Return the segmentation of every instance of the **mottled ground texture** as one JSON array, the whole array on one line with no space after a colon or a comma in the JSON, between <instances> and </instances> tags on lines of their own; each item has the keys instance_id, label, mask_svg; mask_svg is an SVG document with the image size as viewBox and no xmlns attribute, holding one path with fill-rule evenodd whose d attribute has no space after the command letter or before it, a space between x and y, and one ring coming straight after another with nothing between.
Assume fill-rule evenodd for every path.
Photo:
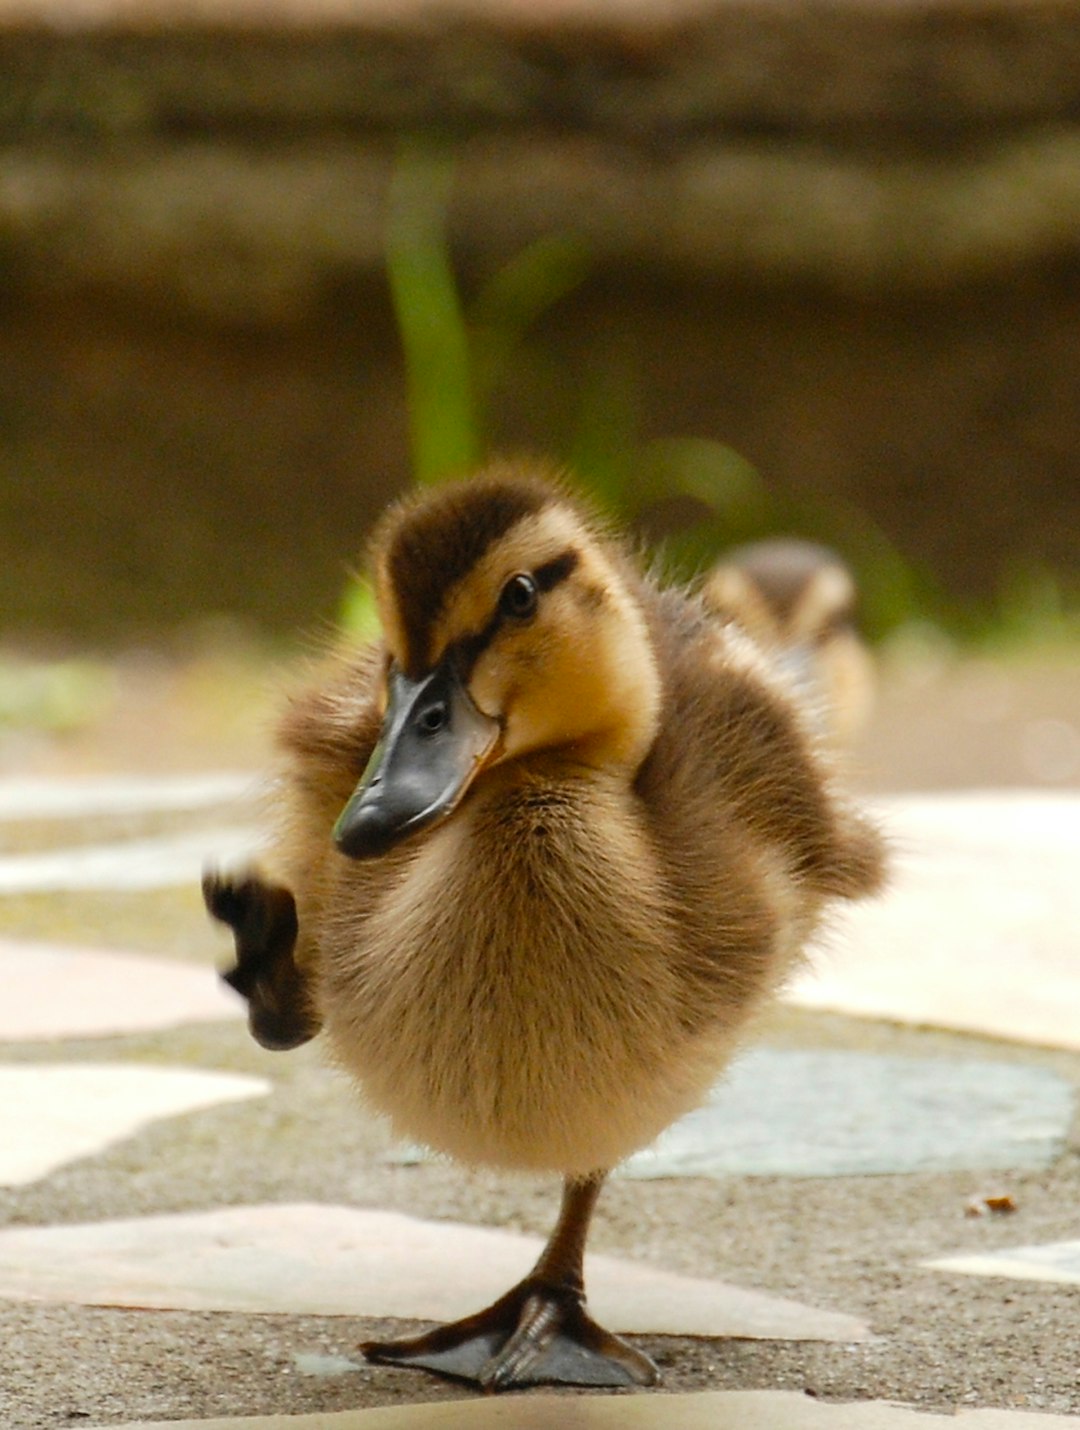
<instances>
[{"instance_id":1,"label":"mottled ground texture","mask_svg":"<svg viewBox=\"0 0 1080 1430\"><path fill-rule=\"evenodd\" d=\"M858 781L877 796L1006 790L1008 798L918 803L933 847L967 873L934 881L939 861L907 855L888 955L903 960L906 928L913 976L891 985L905 994L946 972L948 991L919 1006L870 1009L839 948L828 964L830 1006L781 1005L758 1031L768 1086L757 1109L740 1084L734 1114L757 1163L676 1177L613 1180L600 1204L592 1250L691 1278L723 1282L853 1318L871 1329L871 1338L834 1341L643 1335L670 1392L739 1392L733 1401L687 1401L654 1424L804 1430L903 1430L911 1421L872 1400L936 1411L1010 1410L1080 1416L1080 1342L1074 1245L1056 1257L1070 1283L929 1266L960 1255L984 1272L993 1253L1021 1249L1006 1265L1046 1273L1056 1258L1030 1249L1080 1238L1080 1055L1072 962L1080 949L1075 897L1063 860L1030 852L1076 840L1080 789L1080 666L1076 651L962 660L936 645L910 644L887 662L877 714L858 753ZM555 1186L482 1174L398 1153L313 1046L282 1056L258 1050L238 1020L159 968L212 979L227 946L206 923L195 880L199 857L243 836L256 818L245 779L197 786L103 786L104 776L252 774L262 766L267 714L288 663L241 647L177 661L143 655L60 670L0 658L0 931L7 998L0 1035L6 1109L25 1159L0 1179L0 1232L69 1227L49 1274L79 1272L77 1225L271 1204L324 1204L545 1235L556 1207ZM424 1402L462 1410L443 1426L485 1424L463 1387L361 1362L356 1342L399 1326L357 1314L124 1307L119 1284L96 1305L18 1298L0 1288L0 1425L16 1430L302 1413L330 1429L329 1413ZM107 954L100 977L131 973L123 1018L70 995L71 948ZM82 1139L109 1109L113 1139L34 1169L29 1153L65 1119ZM141 1113L120 1107L116 1068L215 1074L197 1085L138 1077ZM1038 1024L1008 1021L1026 976L1036 989L1051 975L1061 990ZM491 1423L522 1428L567 1422L538 1391ZM859 1117L844 1124L843 1067L856 1071ZM972 1430L1027 1430L1029 1419L973 1416ZM596 1408L596 1427L637 1423L635 1411ZM993 1033L965 1031L974 1004L994 1011ZM768 1115L784 1155L763 1169ZM856 1172L891 1155L911 1171ZM1012 993L994 1000L995 969L1009 969ZM125 873L130 843L142 846L140 879ZM1016 939L1013 965L989 938ZM775 1071L794 1070L789 1103ZM746 1398L744 1392L793 1392L788 1399ZM891 997L886 976L873 980L874 996ZM67 990L50 995L50 968ZM887 902L865 926L882 928ZM33 1269L19 1296L36 1294Z\"/></svg>"}]
</instances>

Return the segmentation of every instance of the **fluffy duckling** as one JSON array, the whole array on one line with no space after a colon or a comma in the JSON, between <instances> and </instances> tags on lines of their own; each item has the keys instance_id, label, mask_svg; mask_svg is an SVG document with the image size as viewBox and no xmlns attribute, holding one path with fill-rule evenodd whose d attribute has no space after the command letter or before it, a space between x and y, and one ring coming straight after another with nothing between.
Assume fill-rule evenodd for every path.
<instances>
[{"instance_id":1,"label":"fluffy duckling","mask_svg":"<svg viewBox=\"0 0 1080 1430\"><path fill-rule=\"evenodd\" d=\"M229 980L249 997L252 1032L267 1047L289 1047L322 1031L333 1054L400 1134L469 1164L562 1175L562 1214L533 1272L486 1311L419 1336L364 1346L369 1359L428 1368L497 1390L538 1381L601 1385L652 1384L657 1369L641 1351L595 1324L585 1308L582 1252L604 1174L701 1101L730 1056L748 1019L796 963L827 902L870 894L882 878L878 835L838 794L798 704L745 636L684 590L659 588L559 485L531 469L501 465L393 508L374 535L373 570L384 640L340 660L289 707L280 730L279 822L267 873L206 876L206 903L235 933L238 963Z\"/></svg>"},{"instance_id":2,"label":"fluffy duckling","mask_svg":"<svg viewBox=\"0 0 1080 1430\"><path fill-rule=\"evenodd\" d=\"M738 547L727 553L709 574L701 591L708 607L722 618L737 622L789 677L818 727L837 748L847 746L866 722L873 701L874 675L872 661L859 636L855 620L857 593L851 573L833 550L796 538L780 538Z\"/></svg>"}]
</instances>

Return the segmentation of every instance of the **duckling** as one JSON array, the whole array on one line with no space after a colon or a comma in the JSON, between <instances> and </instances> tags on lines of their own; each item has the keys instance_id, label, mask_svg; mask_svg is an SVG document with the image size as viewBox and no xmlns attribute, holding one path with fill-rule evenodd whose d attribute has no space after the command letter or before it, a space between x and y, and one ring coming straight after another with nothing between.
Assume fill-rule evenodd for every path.
<instances>
[{"instance_id":1,"label":"duckling","mask_svg":"<svg viewBox=\"0 0 1080 1430\"><path fill-rule=\"evenodd\" d=\"M401 1135L471 1165L562 1176L562 1211L531 1273L485 1311L418 1336L364 1345L369 1360L423 1368L499 1390L527 1384L650 1385L657 1368L638 1348L598 1326L586 1309L582 1259L591 1216L607 1172L704 1099L750 1018L796 964L828 901L869 895L883 878L877 831L840 796L800 706L743 632L717 619L694 593L657 584L548 472L506 463L396 505L375 532L372 565L383 640L359 653L344 653L288 706L281 725L276 835L266 869L235 876L209 872L203 886L209 911L234 929L238 967L227 977L249 997L252 1033L269 1047L294 1046L321 1031L333 1055Z\"/></svg>"},{"instance_id":2,"label":"duckling","mask_svg":"<svg viewBox=\"0 0 1080 1430\"><path fill-rule=\"evenodd\" d=\"M818 728L838 750L848 746L866 722L873 702L874 673L872 660L859 635L855 619L857 592L851 573L836 553L821 545L797 538L778 538L731 549L716 565L705 581L702 594L709 608L723 618L737 622L788 675Z\"/></svg>"}]
</instances>

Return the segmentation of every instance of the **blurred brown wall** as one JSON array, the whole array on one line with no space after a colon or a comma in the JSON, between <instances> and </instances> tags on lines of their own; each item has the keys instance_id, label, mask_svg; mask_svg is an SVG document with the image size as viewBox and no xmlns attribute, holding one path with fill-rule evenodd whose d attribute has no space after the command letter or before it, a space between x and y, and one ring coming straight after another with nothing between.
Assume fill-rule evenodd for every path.
<instances>
[{"instance_id":1,"label":"blurred brown wall","mask_svg":"<svg viewBox=\"0 0 1080 1430\"><path fill-rule=\"evenodd\" d=\"M856 501L957 596L988 597L1017 562L1073 570L1080 513L1080 6L1023 0L873 4L748 3L519 6L314 0L304 6L165 1L56 25L60 2L0 7L0 603L5 637L42 631L117 640L223 609L284 631L331 612L375 510L408 480L407 425L400 358L381 267L386 188L401 133L435 134L459 157L450 233L466 287L544 233L579 234L592 256L589 280L544 317L497 405L497 444L565 451L584 384L608 361L631 375L641 435L706 435L734 445L778 488Z\"/></svg>"}]
</instances>

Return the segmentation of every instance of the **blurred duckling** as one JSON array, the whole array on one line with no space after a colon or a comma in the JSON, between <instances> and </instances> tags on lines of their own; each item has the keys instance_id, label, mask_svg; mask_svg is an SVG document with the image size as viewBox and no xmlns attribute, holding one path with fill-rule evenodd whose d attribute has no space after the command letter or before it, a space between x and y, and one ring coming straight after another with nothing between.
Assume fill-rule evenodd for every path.
<instances>
[{"instance_id":1,"label":"blurred duckling","mask_svg":"<svg viewBox=\"0 0 1080 1430\"><path fill-rule=\"evenodd\" d=\"M321 1029L333 1055L400 1135L471 1165L561 1175L562 1212L535 1268L487 1310L417 1336L365 1345L370 1360L425 1368L497 1390L538 1382L601 1385L653 1384L657 1368L638 1348L598 1326L586 1309L582 1259L590 1220L605 1174L704 1099L750 1018L797 963L828 902L871 894L883 876L878 833L837 793L804 712L743 632L717 619L696 595L657 585L558 483L528 466L503 465L393 507L375 534L372 561L383 641L340 658L291 704L281 725L277 833L265 872L206 875L208 909L233 928L239 963L229 979L249 997L253 1035L270 1047L295 1046Z\"/></svg>"},{"instance_id":2,"label":"blurred duckling","mask_svg":"<svg viewBox=\"0 0 1080 1430\"><path fill-rule=\"evenodd\" d=\"M731 549L716 565L705 580L702 593L708 608L723 619L737 622L788 677L816 725L835 748L846 748L866 724L874 699L874 666L870 655L860 638L856 623L857 590L849 569L833 551L816 543L794 538L778 538Z\"/></svg>"}]
</instances>

